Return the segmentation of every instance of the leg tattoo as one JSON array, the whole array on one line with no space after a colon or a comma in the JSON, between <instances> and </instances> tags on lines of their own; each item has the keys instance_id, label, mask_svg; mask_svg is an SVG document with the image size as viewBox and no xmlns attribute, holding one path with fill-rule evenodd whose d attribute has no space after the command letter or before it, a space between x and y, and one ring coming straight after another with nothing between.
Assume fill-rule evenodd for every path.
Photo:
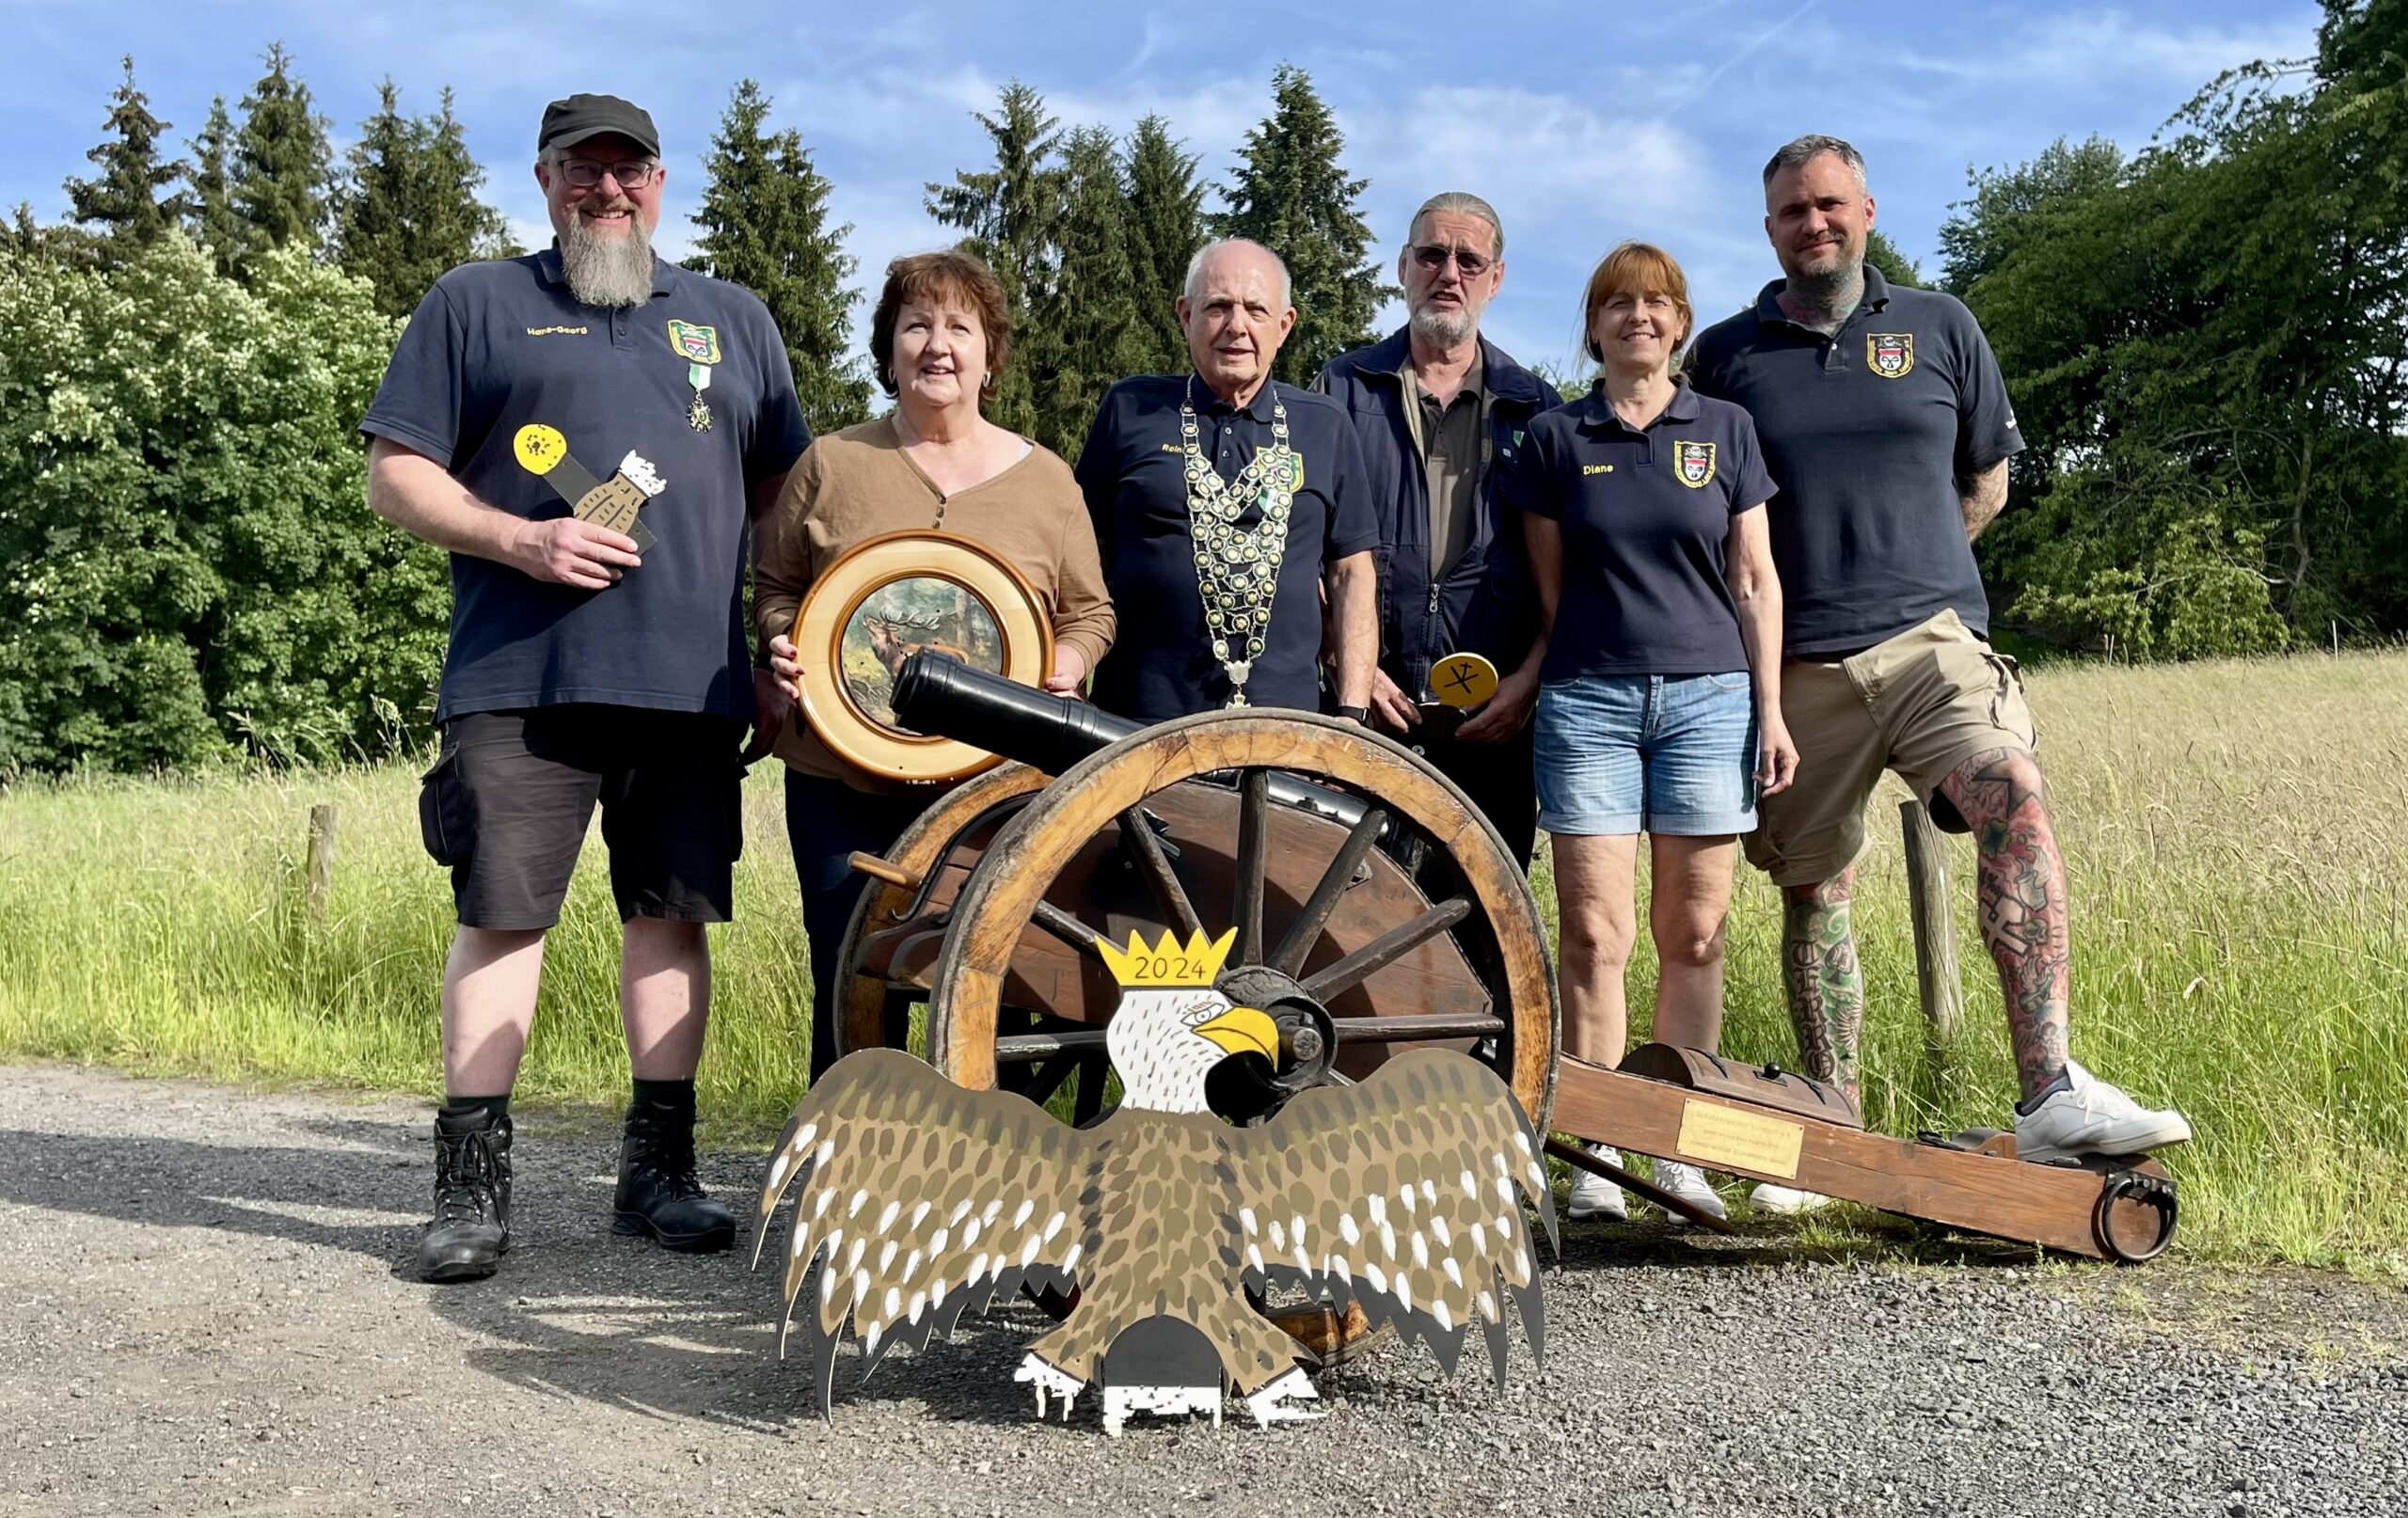
<instances>
[{"instance_id":1,"label":"leg tattoo","mask_svg":"<svg viewBox=\"0 0 2408 1518\"><path fill-rule=\"evenodd\" d=\"M1854 1100L1861 1095L1858 1055L1863 1015L1862 981L1849 918L1855 871L1851 869L1822 884L1793 887L1784 891L1783 984L1806 1073L1818 1080L1836 1083Z\"/></svg>"},{"instance_id":2,"label":"leg tattoo","mask_svg":"<svg viewBox=\"0 0 2408 1518\"><path fill-rule=\"evenodd\" d=\"M1978 848L1977 907L1982 931L2001 976L2020 1083L2027 1099L2059 1079L2067 1065L2069 992L2069 936L2063 863L2044 801L2039 770L2028 754L2004 747L1973 756L1942 780L1941 788L1972 828Z\"/></svg>"}]
</instances>

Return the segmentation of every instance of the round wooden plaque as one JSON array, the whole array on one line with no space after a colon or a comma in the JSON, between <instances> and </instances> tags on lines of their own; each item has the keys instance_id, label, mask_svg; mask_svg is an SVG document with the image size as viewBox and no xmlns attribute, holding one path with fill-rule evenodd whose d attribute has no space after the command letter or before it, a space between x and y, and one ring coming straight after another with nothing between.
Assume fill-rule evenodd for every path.
<instances>
[{"instance_id":1,"label":"round wooden plaque","mask_svg":"<svg viewBox=\"0 0 2408 1518\"><path fill-rule=\"evenodd\" d=\"M792 635L802 663L802 712L813 732L838 757L885 780L932 783L955 782L994 767L1001 758L967 743L911 732L898 723L888 703L895 675L911 654L926 649L953 656L973 667L1036 687L1052 672L1054 640L1049 618L1035 590L1015 567L976 540L941 531L913 530L879 535L845 553L816 577L800 606Z\"/></svg>"}]
</instances>

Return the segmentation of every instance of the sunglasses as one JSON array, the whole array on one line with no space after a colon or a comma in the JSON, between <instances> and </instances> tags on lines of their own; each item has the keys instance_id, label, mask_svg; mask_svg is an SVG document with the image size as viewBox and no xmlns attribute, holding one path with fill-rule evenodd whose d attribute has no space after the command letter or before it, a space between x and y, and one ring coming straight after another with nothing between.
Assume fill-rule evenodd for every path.
<instances>
[{"instance_id":1,"label":"sunglasses","mask_svg":"<svg viewBox=\"0 0 2408 1518\"><path fill-rule=\"evenodd\" d=\"M1415 245L1410 248L1411 256L1418 266L1432 273L1441 272L1450 259L1465 279L1479 278L1497 261L1489 256L1463 248L1440 245Z\"/></svg>"}]
</instances>

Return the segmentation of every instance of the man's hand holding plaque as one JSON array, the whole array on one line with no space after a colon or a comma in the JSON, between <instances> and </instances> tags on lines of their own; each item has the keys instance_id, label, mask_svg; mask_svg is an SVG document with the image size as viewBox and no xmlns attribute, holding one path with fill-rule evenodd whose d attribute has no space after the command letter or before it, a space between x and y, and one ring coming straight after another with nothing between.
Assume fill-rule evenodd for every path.
<instances>
[{"instance_id":1,"label":"man's hand holding plaque","mask_svg":"<svg viewBox=\"0 0 2408 1518\"><path fill-rule=\"evenodd\" d=\"M639 510L665 485L651 463L631 451L621 461L618 471L608 481L598 481L569 453L562 434L547 424L531 423L518 430L514 439L514 453L522 467L543 479L571 509L571 516L529 523L519 539L515 562L532 577L589 589L605 589L641 562L639 555L657 541L639 518Z\"/></svg>"}]
</instances>

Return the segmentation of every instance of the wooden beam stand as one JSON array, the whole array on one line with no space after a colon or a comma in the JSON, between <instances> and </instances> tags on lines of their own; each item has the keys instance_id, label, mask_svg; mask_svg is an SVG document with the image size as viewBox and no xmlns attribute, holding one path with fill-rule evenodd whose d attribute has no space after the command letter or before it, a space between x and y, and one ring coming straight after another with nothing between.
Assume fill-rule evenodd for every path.
<instances>
[{"instance_id":1,"label":"wooden beam stand","mask_svg":"<svg viewBox=\"0 0 2408 1518\"><path fill-rule=\"evenodd\" d=\"M2102 1157L2079 1165L2030 1163L2014 1159L2012 1134L1967 1135L1952 1144L1886 1136L1708 1091L1598 1067L1565 1054L1558 1068L1552 1127L1592 1142L1798 1188L1962 1229L2026 1241L2075 1255L2136 1262L2151 1257L2170 1242L2177 1219L2173 1182L2151 1160Z\"/></svg>"},{"instance_id":2,"label":"wooden beam stand","mask_svg":"<svg viewBox=\"0 0 2408 1518\"><path fill-rule=\"evenodd\" d=\"M1934 1055L1942 1052L1957 1035L1963 1020L1963 999L1950 914L1945 838L1921 802L1909 799L1899 805L1920 998Z\"/></svg>"},{"instance_id":3,"label":"wooden beam stand","mask_svg":"<svg viewBox=\"0 0 2408 1518\"><path fill-rule=\"evenodd\" d=\"M309 810L305 878L305 901L308 919L312 927L324 925L332 887L339 810L334 803L314 803Z\"/></svg>"}]
</instances>

